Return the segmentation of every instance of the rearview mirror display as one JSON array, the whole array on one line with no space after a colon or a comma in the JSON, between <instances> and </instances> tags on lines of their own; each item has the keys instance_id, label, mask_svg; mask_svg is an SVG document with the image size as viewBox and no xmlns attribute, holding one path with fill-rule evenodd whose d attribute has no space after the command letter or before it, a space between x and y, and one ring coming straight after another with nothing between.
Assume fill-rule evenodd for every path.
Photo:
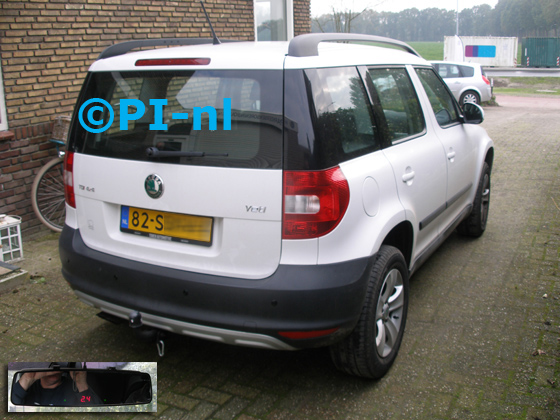
<instances>
[{"instance_id":1,"label":"rearview mirror display","mask_svg":"<svg viewBox=\"0 0 560 420\"><path fill-rule=\"evenodd\" d=\"M152 378L149 373L133 370L93 369L55 365L53 367L37 369L26 369L15 372L11 385L10 402L13 406L53 407L110 407L147 405L151 403L153 398Z\"/></svg>"}]
</instances>

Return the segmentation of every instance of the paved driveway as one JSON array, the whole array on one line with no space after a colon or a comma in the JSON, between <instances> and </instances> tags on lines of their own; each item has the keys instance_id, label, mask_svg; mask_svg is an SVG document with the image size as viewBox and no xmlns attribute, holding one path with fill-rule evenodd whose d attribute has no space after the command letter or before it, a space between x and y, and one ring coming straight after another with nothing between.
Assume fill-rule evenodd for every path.
<instances>
[{"instance_id":1,"label":"paved driveway","mask_svg":"<svg viewBox=\"0 0 560 420\"><path fill-rule=\"evenodd\" d=\"M26 260L20 265L34 275L32 282L0 297L0 358L5 367L8 361L42 361L54 359L109 361L158 361L158 418L273 419L560 419L560 115L558 109L541 101L508 98L502 101L508 106L487 108L485 126L496 143L490 217L485 235L476 241L453 235L411 280L411 301L403 346L392 370L380 381L360 380L337 372L332 365L327 351L322 349L288 353L239 348L174 336L166 341L166 357L159 358L154 344L136 341L127 325L114 326L94 316L97 311L77 301L59 273L55 236L25 244ZM6 374L0 376L0 410L6 410ZM132 418L154 418L146 413Z\"/></svg>"}]
</instances>

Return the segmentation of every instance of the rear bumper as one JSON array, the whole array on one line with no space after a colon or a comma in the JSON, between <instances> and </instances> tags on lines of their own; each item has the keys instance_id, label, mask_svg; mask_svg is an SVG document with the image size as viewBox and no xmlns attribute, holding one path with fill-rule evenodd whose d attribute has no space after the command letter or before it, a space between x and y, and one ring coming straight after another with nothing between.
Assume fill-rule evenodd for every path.
<instances>
[{"instance_id":1,"label":"rear bumper","mask_svg":"<svg viewBox=\"0 0 560 420\"><path fill-rule=\"evenodd\" d=\"M492 96L492 88L491 86L487 86L481 90L482 95L481 96L481 102L487 102L491 100Z\"/></svg>"},{"instance_id":2,"label":"rear bumper","mask_svg":"<svg viewBox=\"0 0 560 420\"><path fill-rule=\"evenodd\" d=\"M84 243L78 230L65 226L60 238L60 253L63 275L81 300L116 316L126 319L132 310L141 312L143 324L177 333L233 344L286 350L329 345L339 340L351 331L359 318L366 290L371 258L366 258L335 264L310 266L280 265L274 274L262 280L249 280L201 274L162 267L121 258L90 249ZM319 337L303 339L287 339L278 332L320 331L338 329L334 333Z\"/></svg>"}]
</instances>

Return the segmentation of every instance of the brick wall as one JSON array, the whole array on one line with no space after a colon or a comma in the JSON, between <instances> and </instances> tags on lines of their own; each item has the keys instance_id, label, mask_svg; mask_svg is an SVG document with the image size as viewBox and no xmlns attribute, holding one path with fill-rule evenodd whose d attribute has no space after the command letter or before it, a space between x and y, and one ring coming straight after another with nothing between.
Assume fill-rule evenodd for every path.
<instances>
[{"instance_id":1,"label":"brick wall","mask_svg":"<svg viewBox=\"0 0 560 420\"><path fill-rule=\"evenodd\" d=\"M28 234L35 233L43 229L39 222L35 217L31 207L30 190L35 174L43 164L53 157L52 146L48 141L49 135L52 131L52 123L48 122L29 126L19 127L7 132L0 133L0 214L14 214L22 217L22 227Z\"/></svg>"},{"instance_id":2,"label":"brick wall","mask_svg":"<svg viewBox=\"0 0 560 420\"><path fill-rule=\"evenodd\" d=\"M293 8L294 12L294 34L295 36L312 32L311 31L311 25L310 4L310 0L294 0Z\"/></svg>"},{"instance_id":3,"label":"brick wall","mask_svg":"<svg viewBox=\"0 0 560 420\"><path fill-rule=\"evenodd\" d=\"M169 37L211 37L210 30L198 1L190 0L172 1L148 0L1 0L0 5L0 49L9 132L0 132L0 212L22 216L23 235L31 235L43 229L41 224L34 216L30 203L30 187L39 168L57 153L49 141L53 119L58 115L70 115L72 111L87 69L105 47L124 40ZM206 0L205 5L218 36L225 39L254 40L253 0ZM309 0L294 0L294 25L296 34L310 32Z\"/></svg>"},{"instance_id":4,"label":"brick wall","mask_svg":"<svg viewBox=\"0 0 560 420\"><path fill-rule=\"evenodd\" d=\"M0 23L3 73L9 126L13 128L25 125L49 122L55 115L71 113L78 92L88 67L105 47L121 40L169 37L210 37L210 32L199 3L194 1L80 0L48 0L4 1L0 5ZM253 40L253 0L215 0L204 2L219 37L246 40Z\"/></svg>"}]
</instances>

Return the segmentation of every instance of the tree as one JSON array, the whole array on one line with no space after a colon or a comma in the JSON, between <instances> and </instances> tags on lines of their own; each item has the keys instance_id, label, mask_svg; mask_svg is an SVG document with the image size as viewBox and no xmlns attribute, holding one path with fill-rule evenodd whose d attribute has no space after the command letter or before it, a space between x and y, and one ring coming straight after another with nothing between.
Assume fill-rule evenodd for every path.
<instances>
[{"instance_id":1,"label":"tree","mask_svg":"<svg viewBox=\"0 0 560 420\"><path fill-rule=\"evenodd\" d=\"M546 26L548 30L553 32L555 37L559 37L560 23L560 0L540 0L539 3L541 3L542 11L542 19L546 22Z\"/></svg>"},{"instance_id":2,"label":"tree","mask_svg":"<svg viewBox=\"0 0 560 420\"><path fill-rule=\"evenodd\" d=\"M531 11L531 3L525 0L508 0L504 10L501 16L501 26L503 31L510 34L514 34L519 37L523 36L525 34L530 30L534 28L534 23Z\"/></svg>"},{"instance_id":3,"label":"tree","mask_svg":"<svg viewBox=\"0 0 560 420\"><path fill-rule=\"evenodd\" d=\"M455 34L456 12L433 8L420 10L413 8L396 13L386 12L378 12L368 9L355 13L348 9L343 12L336 11L313 20L313 31L334 32L353 32L384 36L405 41L442 41L444 37ZM499 0L494 8L486 4L460 11L460 35L469 36L558 36L560 31L560 0Z\"/></svg>"},{"instance_id":4,"label":"tree","mask_svg":"<svg viewBox=\"0 0 560 420\"><path fill-rule=\"evenodd\" d=\"M496 33L493 23L494 19L494 15L492 7L487 4L483 5L472 7L473 13L473 23L472 34L478 36L490 36L494 33Z\"/></svg>"},{"instance_id":5,"label":"tree","mask_svg":"<svg viewBox=\"0 0 560 420\"><path fill-rule=\"evenodd\" d=\"M475 18L473 9L463 9L459 14L459 35L461 36L470 35L474 35Z\"/></svg>"},{"instance_id":6,"label":"tree","mask_svg":"<svg viewBox=\"0 0 560 420\"><path fill-rule=\"evenodd\" d=\"M360 16L366 9L364 9L360 12L354 12L350 9L346 9L342 11L337 11L333 5L331 15L324 15L317 19L312 20L320 32L327 32L348 33L352 32L351 30L352 26L352 22ZM325 29L330 21L332 21L332 31L326 31Z\"/></svg>"}]
</instances>

